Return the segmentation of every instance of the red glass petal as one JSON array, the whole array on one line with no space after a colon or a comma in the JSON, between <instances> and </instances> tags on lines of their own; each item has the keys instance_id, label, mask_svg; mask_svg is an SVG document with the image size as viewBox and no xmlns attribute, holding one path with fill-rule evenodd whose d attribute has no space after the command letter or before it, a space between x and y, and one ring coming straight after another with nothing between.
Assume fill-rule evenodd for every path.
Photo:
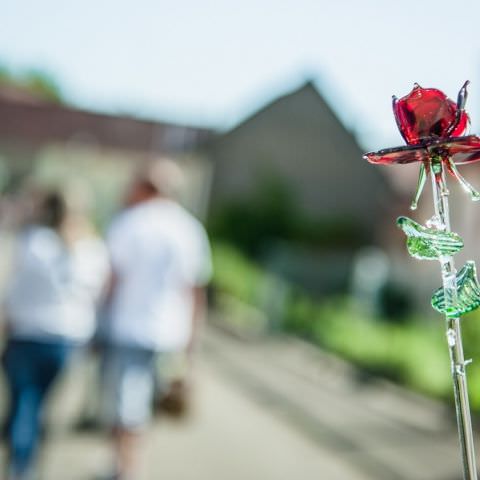
<instances>
[{"instance_id":1,"label":"red glass petal","mask_svg":"<svg viewBox=\"0 0 480 480\"><path fill-rule=\"evenodd\" d=\"M455 138L450 138L441 143L442 147L444 146L453 160L455 164L459 164L472 163L480 160L480 137L473 135Z\"/></svg>"},{"instance_id":2,"label":"red glass petal","mask_svg":"<svg viewBox=\"0 0 480 480\"><path fill-rule=\"evenodd\" d=\"M470 120L468 114L464 111L462 111L460 115L460 119L458 123L455 128L454 128L450 134L451 137L459 137L465 134L469 126L470 122Z\"/></svg>"},{"instance_id":3,"label":"red glass petal","mask_svg":"<svg viewBox=\"0 0 480 480\"><path fill-rule=\"evenodd\" d=\"M415 85L412 91L406 96L394 102L394 114L401 132L404 138L409 145L415 145L420 143L424 139L435 137L440 138L446 136L449 128L456 120L456 115L457 107L455 103L447 98L445 94L437 89L430 88L424 89L417 85ZM460 130L457 126L454 131ZM462 117L462 121L466 120Z\"/></svg>"},{"instance_id":4,"label":"red glass petal","mask_svg":"<svg viewBox=\"0 0 480 480\"><path fill-rule=\"evenodd\" d=\"M364 155L365 159L374 164L386 165L397 164L405 164L427 160L428 160L429 156L428 150L424 147L408 146L400 147L381 150L377 152L371 152Z\"/></svg>"},{"instance_id":5,"label":"red glass petal","mask_svg":"<svg viewBox=\"0 0 480 480\"><path fill-rule=\"evenodd\" d=\"M447 157L451 157L455 164L462 164L480 161L480 137L474 135L462 137L450 137L446 139L441 139L433 140L422 146L408 146L386 149L375 152L371 152L364 155L365 159L374 164L386 165L397 164L404 164L429 160L432 155L437 154Z\"/></svg>"}]
</instances>

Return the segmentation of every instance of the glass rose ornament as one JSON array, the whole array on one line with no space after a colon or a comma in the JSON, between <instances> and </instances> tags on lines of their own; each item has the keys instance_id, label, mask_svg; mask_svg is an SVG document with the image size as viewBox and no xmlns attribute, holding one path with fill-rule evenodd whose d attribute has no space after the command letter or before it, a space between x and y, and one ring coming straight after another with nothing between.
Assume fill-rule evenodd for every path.
<instances>
[{"instance_id":1,"label":"glass rose ornament","mask_svg":"<svg viewBox=\"0 0 480 480\"><path fill-rule=\"evenodd\" d=\"M415 162L421 162L417 191L410 208L415 209L429 173L433 162L442 162L446 169L471 195L473 200L480 200L480 195L459 173L456 165L474 162L480 160L480 137L473 135L464 136L469 126L469 118L465 110L468 80L459 91L456 104L439 90L432 88L423 88L415 83L411 92L400 99L393 97L393 110L397 125L408 146L391 148L365 154L364 158L374 164L405 164Z\"/></svg>"}]
</instances>

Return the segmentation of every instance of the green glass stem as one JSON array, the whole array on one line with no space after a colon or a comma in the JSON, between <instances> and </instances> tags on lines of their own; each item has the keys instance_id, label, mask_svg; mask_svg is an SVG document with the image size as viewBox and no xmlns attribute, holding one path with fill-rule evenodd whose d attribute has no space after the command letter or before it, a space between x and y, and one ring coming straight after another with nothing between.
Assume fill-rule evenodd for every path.
<instances>
[{"instance_id":1,"label":"green glass stem","mask_svg":"<svg viewBox=\"0 0 480 480\"><path fill-rule=\"evenodd\" d=\"M427 170L423 161L420 165L419 175L418 180L417 186L414 198L410 206L411 211L412 210L416 210L417 208L419 199L423 191L427 178L428 171Z\"/></svg>"},{"instance_id":2,"label":"green glass stem","mask_svg":"<svg viewBox=\"0 0 480 480\"><path fill-rule=\"evenodd\" d=\"M460 317L446 315L446 321L447 339L450 356L458 429L462 455L464 480L478 480L477 475L473 437L468 395L466 374L460 324ZM431 167L431 176L435 215L432 224L437 230L447 233L451 232L449 214L448 197L449 193L446 184L445 173L441 157L433 157ZM458 303L457 280L453 257L449 255L442 255L440 259L445 308L449 311L455 309Z\"/></svg>"},{"instance_id":3,"label":"green glass stem","mask_svg":"<svg viewBox=\"0 0 480 480\"><path fill-rule=\"evenodd\" d=\"M448 168L450 172L459 182L465 191L470 194L473 201L480 201L480 193L461 175L456 166L454 162L449 158L448 164Z\"/></svg>"}]
</instances>

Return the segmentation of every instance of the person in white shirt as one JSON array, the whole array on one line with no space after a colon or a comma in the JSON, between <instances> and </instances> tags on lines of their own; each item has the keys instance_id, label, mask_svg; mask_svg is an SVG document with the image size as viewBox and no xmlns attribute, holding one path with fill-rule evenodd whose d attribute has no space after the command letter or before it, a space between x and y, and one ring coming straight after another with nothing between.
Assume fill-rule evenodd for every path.
<instances>
[{"instance_id":1,"label":"person in white shirt","mask_svg":"<svg viewBox=\"0 0 480 480\"><path fill-rule=\"evenodd\" d=\"M18 480L29 478L33 473L40 440L41 418L46 396L75 348L87 342L94 332L96 302L105 285L109 270L108 254L105 245L93 232L87 220L78 213L70 210L64 197L59 192L48 192L42 197L35 220L23 228L19 236L14 266L3 307L6 319L7 344L2 358L11 399L7 422L7 441L9 453L8 478Z\"/></svg>"},{"instance_id":2,"label":"person in white shirt","mask_svg":"<svg viewBox=\"0 0 480 480\"><path fill-rule=\"evenodd\" d=\"M114 429L114 442L116 458L115 472L111 478L120 479L131 478L136 468L136 451L142 429L149 420L154 384L154 361L156 352L192 352L204 304L204 287L209 280L211 273L210 247L203 225L173 199L181 179L181 171L175 163L169 160L160 160L143 170L133 182L127 196L127 206L112 223L107 242L111 258L113 277L110 297L109 338L110 347L106 352L104 367L106 396L105 401L110 407L110 421Z\"/></svg>"}]
</instances>

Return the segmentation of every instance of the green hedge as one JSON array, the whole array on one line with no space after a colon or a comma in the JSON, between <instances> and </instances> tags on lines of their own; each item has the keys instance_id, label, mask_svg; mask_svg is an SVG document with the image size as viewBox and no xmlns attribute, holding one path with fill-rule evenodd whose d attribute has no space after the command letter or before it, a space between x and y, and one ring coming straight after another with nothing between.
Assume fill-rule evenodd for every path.
<instances>
[{"instance_id":1,"label":"green hedge","mask_svg":"<svg viewBox=\"0 0 480 480\"><path fill-rule=\"evenodd\" d=\"M224 243L214 243L212 249L214 269L213 286L220 292L227 293L248 304L257 305L259 301L258 294L267 278L266 273L254 263L248 260L240 251L229 245Z\"/></svg>"},{"instance_id":2,"label":"green hedge","mask_svg":"<svg viewBox=\"0 0 480 480\"><path fill-rule=\"evenodd\" d=\"M208 228L213 237L230 243L249 255L259 257L273 243L280 241L287 241L296 245L320 247L340 247L366 245L367 237L364 227L353 217L335 214L325 216L321 218L313 218L299 206L297 196L290 190L288 181L271 172L259 175L257 183L248 198L231 199L221 203L210 214L208 221Z\"/></svg>"},{"instance_id":3,"label":"green hedge","mask_svg":"<svg viewBox=\"0 0 480 480\"><path fill-rule=\"evenodd\" d=\"M284 327L286 331L296 334L344 357L371 373L384 376L423 392L439 397L447 397L450 392L450 377L447 351L442 329L444 324L438 325L412 318L407 322L399 324L372 318L364 314L348 299L330 299L320 304L306 298L300 298L290 304L290 311L286 313Z\"/></svg>"},{"instance_id":4,"label":"green hedge","mask_svg":"<svg viewBox=\"0 0 480 480\"><path fill-rule=\"evenodd\" d=\"M412 317L400 325L362 313L349 298L334 298L321 302L315 301L302 292L292 288L286 298L282 326L284 331L297 335L345 358L372 374L386 377L420 392L444 399L452 400L452 387L448 354L444 331L444 322L442 316L434 315L429 318ZM232 296L243 302L261 309L261 293L270 276L232 247L224 244L215 244L214 249L215 274L213 283L216 290ZM475 362L467 369L472 408L480 413L480 313L474 312L464 318L462 323L466 358L472 357Z\"/></svg>"}]
</instances>

